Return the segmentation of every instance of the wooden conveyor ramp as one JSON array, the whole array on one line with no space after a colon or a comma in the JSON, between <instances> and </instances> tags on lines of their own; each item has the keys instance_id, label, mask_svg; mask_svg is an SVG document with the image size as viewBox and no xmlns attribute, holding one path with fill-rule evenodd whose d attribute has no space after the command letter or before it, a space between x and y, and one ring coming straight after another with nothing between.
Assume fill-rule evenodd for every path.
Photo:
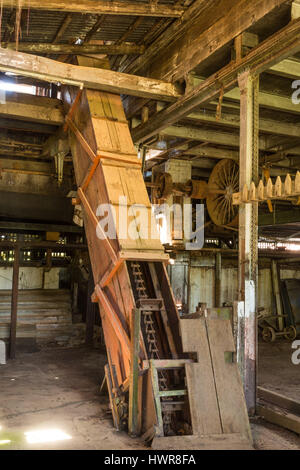
<instances>
[{"instance_id":1,"label":"wooden conveyor ramp","mask_svg":"<svg viewBox=\"0 0 300 470\"><path fill-rule=\"evenodd\" d=\"M115 428L128 429L131 435L143 435L156 448L249 448L251 439L247 414L240 380L236 365L225 361L225 352L234 350L229 321L197 319L180 321L166 270L167 257L159 239L144 239L140 236L133 240L122 233L118 222L119 196L126 196L129 204L143 204L149 221L152 217L151 206L141 172L141 163L136 154L122 105L120 97L109 93L89 90L77 93L78 89L67 88L64 92L64 102L68 113L66 119L73 157L79 197L84 211L84 220L95 284L94 300L99 302L107 352L106 378ZM96 213L98 206L104 203L112 204L116 212L116 239L99 238L96 233L98 219ZM133 221L139 229L140 224L135 216L129 216L128 223Z\"/></svg>"}]
</instances>

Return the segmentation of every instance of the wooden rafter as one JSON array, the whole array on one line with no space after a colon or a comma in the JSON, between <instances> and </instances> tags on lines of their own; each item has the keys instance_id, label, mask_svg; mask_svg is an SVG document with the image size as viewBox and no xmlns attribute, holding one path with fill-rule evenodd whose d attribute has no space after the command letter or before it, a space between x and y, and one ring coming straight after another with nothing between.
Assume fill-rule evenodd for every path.
<instances>
[{"instance_id":1,"label":"wooden rafter","mask_svg":"<svg viewBox=\"0 0 300 470\"><path fill-rule=\"evenodd\" d=\"M102 45L88 44L84 45L44 43L36 43L22 42L18 44L18 51L23 52L36 54L53 54L57 55L72 54L76 55L85 54L97 54L120 55L141 55L144 51L144 46L138 46L134 44L118 44ZM16 43L10 43L6 46L10 49L15 50L16 48Z\"/></svg>"},{"instance_id":2,"label":"wooden rafter","mask_svg":"<svg viewBox=\"0 0 300 470\"><path fill-rule=\"evenodd\" d=\"M166 30L164 34L159 36L157 40L152 43L145 53L143 61L137 60L127 66L125 70L131 73L135 73L139 70L146 69L153 60L156 55L161 53L164 48L182 34L190 27L192 21L196 21L206 8L213 6L215 0L196 0L185 12L180 19L172 23L170 27ZM160 20L155 27L159 29L161 25L163 26L162 20Z\"/></svg>"},{"instance_id":3,"label":"wooden rafter","mask_svg":"<svg viewBox=\"0 0 300 470\"><path fill-rule=\"evenodd\" d=\"M241 61L231 63L210 77L201 84L187 93L175 103L151 117L148 122L134 129L133 134L133 138L136 143L145 141L168 126L178 121L191 112L198 106L202 105L218 98L222 88L227 91L235 87L239 74L246 69L248 69L257 74L264 72L277 63L292 55L300 50L300 19L293 21L287 26L266 40L250 52Z\"/></svg>"},{"instance_id":4,"label":"wooden rafter","mask_svg":"<svg viewBox=\"0 0 300 470\"><path fill-rule=\"evenodd\" d=\"M129 27L123 34L115 43L115 45L121 45L139 26L142 22L143 21L143 17L137 17L132 23ZM114 62L111 66L111 68L115 68L118 65L120 58L116 58ZM125 53L125 55L129 55L127 54Z\"/></svg>"},{"instance_id":5,"label":"wooden rafter","mask_svg":"<svg viewBox=\"0 0 300 470\"><path fill-rule=\"evenodd\" d=\"M127 40L130 35L131 34L137 29L142 22L143 21L143 17L137 17L132 23L129 27L119 39L120 40L116 41L116 44L122 44L122 42Z\"/></svg>"},{"instance_id":6,"label":"wooden rafter","mask_svg":"<svg viewBox=\"0 0 300 470\"><path fill-rule=\"evenodd\" d=\"M95 23L92 27L87 33L83 41L83 43L88 43L97 32L98 32L105 20L105 15L99 15Z\"/></svg>"},{"instance_id":7,"label":"wooden rafter","mask_svg":"<svg viewBox=\"0 0 300 470\"><path fill-rule=\"evenodd\" d=\"M22 8L26 8L50 11L61 11L65 12L98 14L135 16L137 15L157 17L180 17L184 11L184 8L171 5L166 5L131 2L106 1L80 0L76 1L72 0L53 0L45 2L38 0L22 0ZM18 7L19 0L1 0L4 8Z\"/></svg>"},{"instance_id":8,"label":"wooden rafter","mask_svg":"<svg viewBox=\"0 0 300 470\"><path fill-rule=\"evenodd\" d=\"M231 42L234 38L280 6L286 3L286 0L239 0L232 2L232 0L223 0L219 2L217 9L215 0L196 0L186 11L180 19L173 22L169 28L155 41L151 45L143 56L136 59L133 63L121 70L128 73L143 73L151 67L153 77L176 80L184 78L186 74L192 70L215 52ZM188 49L185 44L189 44Z\"/></svg>"},{"instance_id":9,"label":"wooden rafter","mask_svg":"<svg viewBox=\"0 0 300 470\"><path fill-rule=\"evenodd\" d=\"M71 24L72 20L72 14L70 13L66 15L55 36L53 40L53 44L57 44L62 38L69 25Z\"/></svg>"},{"instance_id":10,"label":"wooden rafter","mask_svg":"<svg viewBox=\"0 0 300 470\"><path fill-rule=\"evenodd\" d=\"M239 129L240 125L240 119L238 115L229 113L223 114L221 118L217 120L214 114L207 112L195 112L188 115L187 118L190 121L200 124L204 124L219 125L228 129ZM269 134L275 134L297 138L299 138L300 132L300 125L296 123L274 120L276 119L268 119L260 118L259 127L260 127L260 131ZM292 146L291 142L289 142Z\"/></svg>"},{"instance_id":11,"label":"wooden rafter","mask_svg":"<svg viewBox=\"0 0 300 470\"><path fill-rule=\"evenodd\" d=\"M260 106L265 108L272 109L278 111L287 112L293 114L299 114L300 110L300 107L294 104L290 97L286 96L278 91L274 92L266 91L262 89L259 93L259 102ZM235 109L239 109L240 101L240 94L238 88L235 88L225 93L222 108L225 110L230 111ZM197 79L193 81L195 86L199 85L200 83L204 83L204 79L200 80ZM213 104L217 104L217 100L215 100L210 103ZM272 67L270 70L274 68Z\"/></svg>"},{"instance_id":12,"label":"wooden rafter","mask_svg":"<svg viewBox=\"0 0 300 470\"><path fill-rule=\"evenodd\" d=\"M181 94L177 87L173 84L157 80L101 69L86 67L82 67L70 64L63 63L46 58L5 49L0 49L0 70L7 71L34 78L51 82L57 82L82 86L92 89L102 90L118 94L127 94L161 100L174 102Z\"/></svg>"},{"instance_id":13,"label":"wooden rafter","mask_svg":"<svg viewBox=\"0 0 300 470\"><path fill-rule=\"evenodd\" d=\"M23 94L17 94L7 95L6 98L5 103L0 104L0 118L6 118L20 120L58 126L61 126L64 122L64 116L61 102L58 100L34 96L30 96Z\"/></svg>"}]
</instances>

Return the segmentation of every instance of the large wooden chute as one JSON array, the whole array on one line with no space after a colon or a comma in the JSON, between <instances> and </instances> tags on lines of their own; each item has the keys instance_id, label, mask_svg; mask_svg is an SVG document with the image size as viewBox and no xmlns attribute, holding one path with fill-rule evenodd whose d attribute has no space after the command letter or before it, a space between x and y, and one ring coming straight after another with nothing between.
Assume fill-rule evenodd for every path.
<instances>
[{"instance_id":1,"label":"large wooden chute","mask_svg":"<svg viewBox=\"0 0 300 470\"><path fill-rule=\"evenodd\" d=\"M199 430L208 437L215 428L218 435L226 434L225 445L233 434L232 445L237 448L249 448L250 431L238 370L224 361L223 342L219 347L220 351L210 357L207 341L217 342L215 321L226 337L230 337L230 325L227 321L199 319L180 321L166 269L167 257L156 233L151 206L141 172L141 163L136 154L120 98L116 95L92 90L79 91L74 88L64 88L63 98L67 114L66 121L73 158L79 198L84 211L84 221L95 285L93 299L99 304L107 352L108 362L105 372L115 427L119 429L126 427L131 434L144 434L145 439L159 438L166 439L182 433L186 434L179 445L176 440L176 448L187 448L199 445ZM223 381L222 367L226 369L227 378L235 386L234 390L239 408L239 419L229 416L226 400L232 401L232 394L228 392L223 401L224 416L217 410L216 405L226 387ZM99 221L104 214L106 208L107 223L112 223L114 237L108 236ZM208 408L200 398L210 394L215 398L209 401ZM211 425L209 416L212 411L209 407L214 407L215 425ZM136 237L129 236L129 230L124 229L124 222L134 230ZM234 350L233 339L226 344L226 349ZM166 445L172 445L172 441L167 440ZM149 233L144 233L147 224ZM128 211L128 206L136 208Z\"/></svg>"}]
</instances>

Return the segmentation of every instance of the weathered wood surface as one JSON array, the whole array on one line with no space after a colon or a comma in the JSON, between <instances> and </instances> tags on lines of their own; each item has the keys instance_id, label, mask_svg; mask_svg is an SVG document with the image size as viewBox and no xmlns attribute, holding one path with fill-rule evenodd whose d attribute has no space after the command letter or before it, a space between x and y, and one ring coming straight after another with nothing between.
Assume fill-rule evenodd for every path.
<instances>
[{"instance_id":1,"label":"weathered wood surface","mask_svg":"<svg viewBox=\"0 0 300 470\"><path fill-rule=\"evenodd\" d=\"M138 143L144 141L162 130L168 126L173 124L188 114L192 112L195 108L218 98L221 90L228 91L236 86L239 74L248 69L254 74L259 74L268 70L271 66L292 55L300 50L300 19L292 22L277 33L267 39L251 51L243 58L238 62L232 62L197 86L189 91L182 97L172 104L158 113L154 114L146 123L141 125L134 129L132 133L134 142Z\"/></svg>"},{"instance_id":2,"label":"weathered wood surface","mask_svg":"<svg viewBox=\"0 0 300 470\"><path fill-rule=\"evenodd\" d=\"M164 297L165 309L155 315L164 317L158 323L159 341L166 342L164 354L176 357L181 351L181 344L179 334L179 317L164 263L168 258L160 242L158 233L154 236L155 223L141 170L141 163L137 156L126 120L120 96L93 90L84 90L79 96L76 89L72 87L63 89L63 99L67 115L66 122L69 132L69 139L73 157L76 180L78 185L78 195L81 200L84 211L85 230L87 238L95 285L93 301L98 301L109 363L109 368L117 390L124 383L129 383L130 374L133 370L133 355L136 355L137 345L132 349L134 339L132 313L136 306L136 300L129 273L129 261L146 262L155 286L156 297ZM154 406L154 399L151 382L146 373L138 378L138 391L134 395L133 374L129 393L131 397L129 405L135 413L130 413L130 431L135 432L141 429L143 433L155 425L157 419ZM101 204L110 204L108 211L112 211L111 226L116 231L112 238L105 238L103 229L99 229L98 218L100 214L97 210ZM142 360L147 359L146 340L141 334L139 353ZM136 206L137 212L126 210L131 206ZM127 222L127 230L120 222ZM79 63L88 63L82 58ZM147 224L150 231L144 232ZM166 332L162 324L166 325Z\"/></svg>"},{"instance_id":3,"label":"weathered wood surface","mask_svg":"<svg viewBox=\"0 0 300 470\"><path fill-rule=\"evenodd\" d=\"M179 17L184 12L184 8L171 5L146 4L135 2L124 2L112 1L112 2L103 0L99 1L89 0L70 1L62 0L53 0L45 2L37 0L22 0L21 5L23 9L27 8L40 10L70 12L83 14L108 15L144 16L163 17ZM20 0L2 0L2 7L13 8L11 7L18 8L20 4Z\"/></svg>"},{"instance_id":4,"label":"weathered wood surface","mask_svg":"<svg viewBox=\"0 0 300 470\"><path fill-rule=\"evenodd\" d=\"M212 0L198 0L192 4L179 20L175 21L146 51L144 55L127 65L124 71L131 73L143 73L148 71L152 77L176 80L185 77L187 73L203 62L211 55L219 50L248 28L285 3L285 0L241 0L233 2L229 0L216 1ZM189 44L188 49L185 44Z\"/></svg>"},{"instance_id":5,"label":"weathered wood surface","mask_svg":"<svg viewBox=\"0 0 300 470\"><path fill-rule=\"evenodd\" d=\"M240 119L239 115L229 113L223 114L221 118L217 121L215 114L206 112L195 112L188 115L188 119L198 124L201 123L211 125L223 126L229 130L239 129L240 125ZM298 137L300 133L300 128L299 124L295 124L288 122L278 121L274 119L267 119L261 118L259 124L260 131L269 134L278 134L283 136ZM290 98L286 98L285 102L277 102L277 97L273 97L273 103L275 107L277 104L277 109L288 111L292 110L298 113L300 112L300 106L296 106L291 102ZM273 110L272 105L268 106L268 102L263 100L264 93L260 93L259 98L259 102L262 107L268 107ZM234 96L239 95L238 89L234 89ZM233 96L232 91L229 95Z\"/></svg>"},{"instance_id":6,"label":"weathered wood surface","mask_svg":"<svg viewBox=\"0 0 300 470\"><path fill-rule=\"evenodd\" d=\"M116 72L105 69L97 69L90 67L85 67L74 65L52 60L41 56L37 56L7 49L0 48L0 70L14 73L47 81L58 82L70 85L82 85L89 89L100 90L112 93L133 95L147 98L173 102L181 95L176 86L168 82Z\"/></svg>"},{"instance_id":7,"label":"weathered wood surface","mask_svg":"<svg viewBox=\"0 0 300 470\"><path fill-rule=\"evenodd\" d=\"M57 126L61 126L64 122L64 117L61 100L41 97L19 93L12 93L6 92L4 102L1 101L0 106L0 117L3 117L11 119L22 120Z\"/></svg>"},{"instance_id":8,"label":"weathered wood surface","mask_svg":"<svg viewBox=\"0 0 300 470\"><path fill-rule=\"evenodd\" d=\"M288 112L292 114L299 114L300 110L300 107L294 104L289 96L283 96L283 94L274 90L272 93L268 90L263 88L264 84L262 82L262 86L259 92L259 102L260 106L269 109ZM232 102L223 102L223 108L229 111L233 109L238 109L240 100L240 91L237 87L224 93L224 97ZM265 120L263 117L259 124L263 127L260 129L264 132L269 133L274 125L272 120ZM198 77L193 80L194 86L198 86L200 84L204 82L204 79L199 79ZM267 130L266 122L269 122L269 130ZM213 102L217 105L217 99ZM221 116L220 121L225 117ZM285 135L287 130L282 133ZM275 121L278 126L279 122ZM283 61L279 63L286 63ZM272 69L268 69L268 71ZM240 118L236 116L238 119Z\"/></svg>"},{"instance_id":9,"label":"weathered wood surface","mask_svg":"<svg viewBox=\"0 0 300 470\"><path fill-rule=\"evenodd\" d=\"M17 47L16 43L7 43L7 49L17 50L20 52L44 54L82 54L97 54L120 55L139 55L144 53L145 47L133 44L119 44L117 45L113 44L107 45L103 44L99 45L92 44L80 45L60 44L42 43L37 43L19 42Z\"/></svg>"},{"instance_id":10,"label":"weathered wood surface","mask_svg":"<svg viewBox=\"0 0 300 470\"><path fill-rule=\"evenodd\" d=\"M220 420L217 395L215 386L213 369L210 354L205 322L200 322L197 320L189 319L187 320L181 320L182 339L184 352L197 352L197 362L193 364L186 364L186 371L187 383L189 394L189 402L193 429L193 433L197 435L222 434L222 426Z\"/></svg>"},{"instance_id":11,"label":"weathered wood surface","mask_svg":"<svg viewBox=\"0 0 300 470\"><path fill-rule=\"evenodd\" d=\"M286 396L272 390L259 386L257 388L257 394L258 398L262 400L266 403L272 404L297 415L300 416L300 401L296 401Z\"/></svg>"},{"instance_id":12,"label":"weathered wood surface","mask_svg":"<svg viewBox=\"0 0 300 470\"><path fill-rule=\"evenodd\" d=\"M244 314L239 317L239 328L240 334L238 344L239 367L242 377L249 414L254 415L256 403L257 326L256 322L258 269L258 204L251 207L244 205L239 207L239 256L238 279L238 300L244 302ZM259 105L258 101L259 85L259 76L246 71L239 75L238 82L241 95L240 118L241 122L240 133L239 185L241 189L253 179L259 180Z\"/></svg>"},{"instance_id":13,"label":"weathered wood surface","mask_svg":"<svg viewBox=\"0 0 300 470\"><path fill-rule=\"evenodd\" d=\"M165 259L163 248L159 240L146 239L138 230L136 239L131 239L119 224L119 197L127 198L128 207L134 204L144 204L144 211L150 227L152 216L151 207L140 168L140 163L133 145L121 101L119 96L92 90L85 90L73 115L73 121L81 133L82 138L88 143L90 150L78 140L73 132L69 129L71 146L77 183L81 186L91 168L93 155L106 156L100 159L88 184L84 190L80 189L79 195L84 196L85 228L87 236L96 290L99 299L106 346L111 358L111 363L115 365L119 383L123 382L130 375L130 330L131 314L135 304L126 263L119 263L120 258L131 259ZM117 216L111 219L116 235L115 239L101 240L97 237L97 209L100 204L111 204ZM67 110L75 100L76 89L64 90L64 100ZM138 225L137 219L131 213L131 223ZM128 214L124 212L124 221L128 222ZM113 269L118 263L118 269Z\"/></svg>"},{"instance_id":14,"label":"weathered wood surface","mask_svg":"<svg viewBox=\"0 0 300 470\"><path fill-rule=\"evenodd\" d=\"M251 433L241 378L238 369L237 364L233 362L233 354L235 349L231 323L229 320L211 319L206 319L208 339L210 346L215 381L223 433L227 434L236 433L240 433L251 439ZM229 361L229 352L232 356L231 362Z\"/></svg>"},{"instance_id":15,"label":"weathered wood surface","mask_svg":"<svg viewBox=\"0 0 300 470\"><path fill-rule=\"evenodd\" d=\"M130 328L131 328L130 359L130 367L129 390L129 410L128 425L129 435L136 436L140 434L139 423L140 425L139 414L140 416L142 411L139 407L139 359L140 345L141 323L141 311L138 309L133 309Z\"/></svg>"},{"instance_id":16,"label":"weathered wood surface","mask_svg":"<svg viewBox=\"0 0 300 470\"><path fill-rule=\"evenodd\" d=\"M158 37L146 50L143 59L139 60L140 58L128 64L124 64L123 69L131 73L136 73L140 69L143 73L146 69L149 73L155 74L155 69L151 70L151 64L157 59L157 55L161 55L168 45L175 41L183 35L190 29L193 22L201 22L203 28L203 23L208 21L207 17L204 13L215 5L215 0L195 0L192 4L184 13L181 18L171 23L167 29L161 34ZM214 16L219 16L223 13L217 9L214 9ZM201 19L202 14L205 20Z\"/></svg>"},{"instance_id":17,"label":"weathered wood surface","mask_svg":"<svg viewBox=\"0 0 300 470\"><path fill-rule=\"evenodd\" d=\"M199 436L199 445L201 445L200 436L217 435L223 436L238 435L240 439L248 439L249 447L252 439L241 379L236 364L228 360L231 354L232 358L235 350L231 324L229 320L197 318L199 319L188 319L180 321L184 352L197 353L197 362L192 364L186 364L186 370L189 399L194 435Z\"/></svg>"},{"instance_id":18,"label":"weathered wood surface","mask_svg":"<svg viewBox=\"0 0 300 470\"><path fill-rule=\"evenodd\" d=\"M37 345L42 346L50 343L77 344L84 342L85 324L72 325L71 303L70 292L66 290L48 289L38 290L19 290L18 299L18 308L16 334L17 342L25 338L34 341ZM10 321L11 291L3 290L0 293L0 339L8 339L10 334Z\"/></svg>"},{"instance_id":19,"label":"weathered wood surface","mask_svg":"<svg viewBox=\"0 0 300 470\"><path fill-rule=\"evenodd\" d=\"M10 331L10 336L9 355L10 359L15 359L16 353L16 348L17 326L17 317L18 303L19 277L20 255L20 247L17 245L14 251L13 275L12 280L11 308Z\"/></svg>"},{"instance_id":20,"label":"weathered wood surface","mask_svg":"<svg viewBox=\"0 0 300 470\"><path fill-rule=\"evenodd\" d=\"M271 423L289 430L294 432L300 435L300 416L291 412L285 410L275 405L262 401L257 405L257 414L261 417L267 421Z\"/></svg>"}]
</instances>

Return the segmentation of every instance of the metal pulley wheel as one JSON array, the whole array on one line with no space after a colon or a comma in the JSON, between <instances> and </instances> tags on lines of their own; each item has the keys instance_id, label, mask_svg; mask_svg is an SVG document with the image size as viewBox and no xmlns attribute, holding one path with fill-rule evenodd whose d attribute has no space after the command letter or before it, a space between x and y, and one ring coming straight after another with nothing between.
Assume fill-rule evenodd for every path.
<instances>
[{"instance_id":1,"label":"metal pulley wheel","mask_svg":"<svg viewBox=\"0 0 300 470\"><path fill-rule=\"evenodd\" d=\"M293 341L297 336L297 331L295 327L291 325L291 326L285 328L284 331L284 337L288 340Z\"/></svg>"},{"instance_id":2,"label":"metal pulley wheel","mask_svg":"<svg viewBox=\"0 0 300 470\"><path fill-rule=\"evenodd\" d=\"M267 342L274 342L276 339L276 333L274 329L275 328L269 327L265 327L264 329L263 327L262 336L264 341Z\"/></svg>"},{"instance_id":3,"label":"metal pulley wheel","mask_svg":"<svg viewBox=\"0 0 300 470\"><path fill-rule=\"evenodd\" d=\"M155 182L158 186L155 191L155 198L160 199L166 199L170 196L172 195L173 185L172 176L168 173L162 173L158 175L155 181Z\"/></svg>"},{"instance_id":4,"label":"metal pulley wheel","mask_svg":"<svg viewBox=\"0 0 300 470\"><path fill-rule=\"evenodd\" d=\"M220 226L236 226L238 223L238 206L234 206L232 202L232 195L239 191L239 167L237 163L230 159L222 159L214 168L210 176L208 184L207 207L208 212L211 219L214 224Z\"/></svg>"}]
</instances>

